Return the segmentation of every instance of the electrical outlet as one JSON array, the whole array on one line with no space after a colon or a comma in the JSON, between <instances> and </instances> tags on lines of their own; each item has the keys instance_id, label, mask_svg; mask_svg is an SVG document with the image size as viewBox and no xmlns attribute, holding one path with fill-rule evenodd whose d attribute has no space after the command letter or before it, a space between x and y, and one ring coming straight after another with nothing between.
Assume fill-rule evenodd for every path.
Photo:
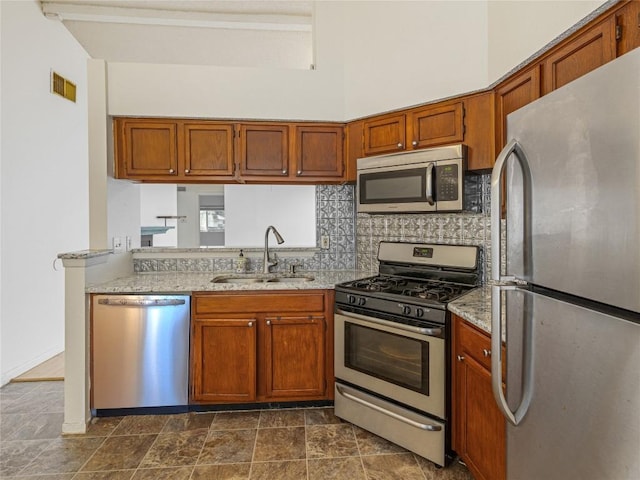
<instances>
[{"instance_id":1,"label":"electrical outlet","mask_svg":"<svg viewBox=\"0 0 640 480\"><path fill-rule=\"evenodd\" d=\"M121 237L113 237L112 242L112 247L114 251L114 253L123 253L124 251L124 246Z\"/></svg>"},{"instance_id":2,"label":"electrical outlet","mask_svg":"<svg viewBox=\"0 0 640 480\"><path fill-rule=\"evenodd\" d=\"M127 252L131 250L132 248L132 239L130 236L126 236L125 241L125 248Z\"/></svg>"},{"instance_id":3,"label":"electrical outlet","mask_svg":"<svg viewBox=\"0 0 640 480\"><path fill-rule=\"evenodd\" d=\"M330 238L328 235L325 235L321 236L321 248L324 249L329 249L330 245Z\"/></svg>"}]
</instances>

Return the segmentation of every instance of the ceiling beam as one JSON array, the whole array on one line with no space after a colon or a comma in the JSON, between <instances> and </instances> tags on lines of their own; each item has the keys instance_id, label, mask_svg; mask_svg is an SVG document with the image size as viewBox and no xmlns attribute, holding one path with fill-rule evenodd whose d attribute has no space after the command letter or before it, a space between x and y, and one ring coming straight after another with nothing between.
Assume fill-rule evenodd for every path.
<instances>
[{"instance_id":1,"label":"ceiling beam","mask_svg":"<svg viewBox=\"0 0 640 480\"><path fill-rule=\"evenodd\" d=\"M76 21L127 24L206 28L282 31L312 31L312 15L284 15L251 13L247 14L186 11L103 6L80 4L71 4L42 1L42 12L48 18L64 21Z\"/></svg>"}]
</instances>

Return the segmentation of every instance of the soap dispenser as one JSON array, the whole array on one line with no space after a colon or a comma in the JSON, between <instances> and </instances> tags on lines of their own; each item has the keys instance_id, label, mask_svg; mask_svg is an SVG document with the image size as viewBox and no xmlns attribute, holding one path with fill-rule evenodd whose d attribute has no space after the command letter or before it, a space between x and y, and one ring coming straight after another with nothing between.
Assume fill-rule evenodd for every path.
<instances>
[{"instance_id":1,"label":"soap dispenser","mask_svg":"<svg viewBox=\"0 0 640 480\"><path fill-rule=\"evenodd\" d=\"M241 248L239 255L236 260L235 269L236 273L245 273L246 271L247 264L247 260L243 253L243 251Z\"/></svg>"}]
</instances>

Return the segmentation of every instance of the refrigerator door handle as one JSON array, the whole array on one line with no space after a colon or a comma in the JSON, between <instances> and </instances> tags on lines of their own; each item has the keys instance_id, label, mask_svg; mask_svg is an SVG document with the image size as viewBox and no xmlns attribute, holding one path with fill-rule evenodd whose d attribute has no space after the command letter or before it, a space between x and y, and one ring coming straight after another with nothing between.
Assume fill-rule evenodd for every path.
<instances>
[{"instance_id":1,"label":"refrigerator door handle","mask_svg":"<svg viewBox=\"0 0 640 480\"><path fill-rule=\"evenodd\" d=\"M533 392L533 361L532 338L531 329L527 326L524 330L524 348L522 390L522 397L519 405L513 412L508 405L502 387L503 380L502 375L502 298L501 291L517 290L518 286L501 286L493 285L492 290L491 344L492 348L491 368L493 393L498 407L509 422L515 426L519 425L526 414L530 405Z\"/></svg>"},{"instance_id":2,"label":"refrigerator door handle","mask_svg":"<svg viewBox=\"0 0 640 480\"><path fill-rule=\"evenodd\" d=\"M521 165L526 185L530 185L531 176L527 158L519 143L516 139L511 139L498 156L492 171L491 184L491 235L492 257L491 263L492 269L492 280L496 281L511 282L517 281L514 276L502 276L501 266L502 252L502 245L501 241L502 233L501 225L503 200L502 195L502 183L503 173L509 158L512 154L515 154ZM530 199L528 195L525 195L523 208L526 220L526 225L530 225L530 219L526 216L530 216Z\"/></svg>"}]
</instances>

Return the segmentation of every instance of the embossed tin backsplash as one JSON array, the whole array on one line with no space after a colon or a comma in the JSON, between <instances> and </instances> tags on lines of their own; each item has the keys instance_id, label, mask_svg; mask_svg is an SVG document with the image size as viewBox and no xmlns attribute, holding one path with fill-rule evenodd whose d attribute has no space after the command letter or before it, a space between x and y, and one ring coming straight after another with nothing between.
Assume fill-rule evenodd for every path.
<instances>
[{"instance_id":1,"label":"embossed tin backsplash","mask_svg":"<svg viewBox=\"0 0 640 480\"><path fill-rule=\"evenodd\" d=\"M357 267L372 274L378 274L378 263L377 258L378 246L381 241L396 241L477 245L482 247L480 267L483 279L489 278L490 272L491 239L490 228L490 174L483 175L469 175L465 180L465 212L457 214L403 214L381 215L357 214L356 226L357 240L356 247Z\"/></svg>"}]
</instances>

